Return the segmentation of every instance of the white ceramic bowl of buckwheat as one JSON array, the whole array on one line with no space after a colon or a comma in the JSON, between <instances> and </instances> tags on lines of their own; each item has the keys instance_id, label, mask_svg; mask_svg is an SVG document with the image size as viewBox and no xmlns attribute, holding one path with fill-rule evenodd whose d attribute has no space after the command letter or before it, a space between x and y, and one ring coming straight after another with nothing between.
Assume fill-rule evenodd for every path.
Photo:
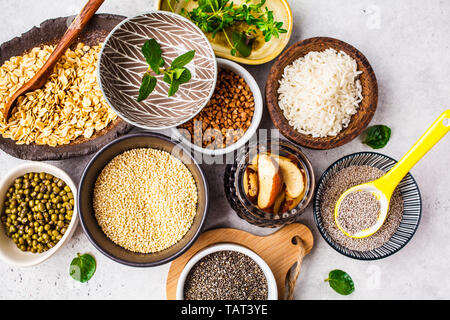
<instances>
[{"instance_id":1,"label":"white ceramic bowl of buckwheat","mask_svg":"<svg viewBox=\"0 0 450 320\"><path fill-rule=\"evenodd\" d=\"M178 280L176 292L176 300L184 300L184 288L186 279L194 265L202 259L210 254L221 251L234 251L239 252L251 258L261 269L267 281L267 300L278 300L278 291L275 278L270 268L267 264L261 257L251 250L240 245L228 243L219 244L213 245L202 250L193 256L188 262L183 269Z\"/></svg>"},{"instance_id":2,"label":"white ceramic bowl of buckwheat","mask_svg":"<svg viewBox=\"0 0 450 320\"><path fill-rule=\"evenodd\" d=\"M0 211L3 215L3 208L7 191L11 186L16 178L20 177L28 173L36 172L37 173L44 172L52 175L57 178L62 179L70 188L73 194L75 202L71 221L68 228L63 237L59 240L55 246L44 252L40 253L23 252L18 248L11 238L6 235L3 223L0 222L0 260L12 265L23 267L33 266L43 262L48 259L58 251L71 237L76 228L78 222L77 203L77 189L75 184L67 173L61 169L50 164L38 162L27 162L9 171L7 175L3 177L0 183Z\"/></svg>"},{"instance_id":3,"label":"white ceramic bowl of buckwheat","mask_svg":"<svg viewBox=\"0 0 450 320\"><path fill-rule=\"evenodd\" d=\"M263 101L261 91L254 77L243 67L237 63L227 59L217 58L217 64L219 68L226 69L232 71L241 77L242 77L249 87L253 95L254 101L254 111L249 128L247 129L242 137L234 143L229 145L224 148L217 149L205 148L194 143L193 143L183 135L177 127L171 128L172 138L173 138L182 142L185 147L196 152L212 156L223 155L234 151L245 145L256 132L262 119L263 107Z\"/></svg>"}]
</instances>

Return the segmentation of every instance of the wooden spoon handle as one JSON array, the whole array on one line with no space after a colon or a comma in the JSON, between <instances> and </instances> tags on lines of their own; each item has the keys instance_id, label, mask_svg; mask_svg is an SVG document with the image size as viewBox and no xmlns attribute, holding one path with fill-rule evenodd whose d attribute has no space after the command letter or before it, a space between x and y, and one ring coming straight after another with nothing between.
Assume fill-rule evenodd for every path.
<instances>
[{"instance_id":1,"label":"wooden spoon handle","mask_svg":"<svg viewBox=\"0 0 450 320\"><path fill-rule=\"evenodd\" d=\"M103 3L106 0L89 0L78 15L73 21L61 39L57 46L44 65L37 73L34 77L34 83L28 90L35 90L42 87L45 83L52 72L54 67L60 58L65 52L76 38L80 35L86 25L94 15L98 9Z\"/></svg>"}]
</instances>

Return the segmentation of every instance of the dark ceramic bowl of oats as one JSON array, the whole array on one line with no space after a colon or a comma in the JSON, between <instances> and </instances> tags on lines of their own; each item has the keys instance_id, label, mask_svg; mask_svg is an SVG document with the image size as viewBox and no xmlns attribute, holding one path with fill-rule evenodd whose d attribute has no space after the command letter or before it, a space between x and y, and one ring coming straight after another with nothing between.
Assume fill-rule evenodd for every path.
<instances>
[{"instance_id":1,"label":"dark ceramic bowl of oats","mask_svg":"<svg viewBox=\"0 0 450 320\"><path fill-rule=\"evenodd\" d=\"M387 257L399 251L411 240L419 224L422 208L420 190L412 175L408 173L398 186L392 197L387 219L383 225L376 233L369 237L357 239L346 236L337 226L334 219L334 207L340 195L353 186L374 180L382 176L395 165L397 161L385 155L372 152L360 152L345 156L334 163L323 173L318 183L314 198L314 218L319 231L328 244L340 253L354 259L365 260L375 260Z\"/></svg>"},{"instance_id":2,"label":"dark ceramic bowl of oats","mask_svg":"<svg viewBox=\"0 0 450 320\"><path fill-rule=\"evenodd\" d=\"M176 296L177 300L276 300L278 296L276 281L270 268L267 264L261 257L251 250L239 245L228 243L224 243L211 246L199 252L188 261L178 279Z\"/></svg>"}]
</instances>

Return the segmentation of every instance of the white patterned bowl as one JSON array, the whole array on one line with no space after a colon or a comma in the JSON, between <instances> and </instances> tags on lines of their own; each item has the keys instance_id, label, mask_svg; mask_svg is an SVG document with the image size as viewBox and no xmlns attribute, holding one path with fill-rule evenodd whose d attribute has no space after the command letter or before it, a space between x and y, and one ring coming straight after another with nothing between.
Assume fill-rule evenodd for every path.
<instances>
[{"instance_id":1,"label":"white patterned bowl","mask_svg":"<svg viewBox=\"0 0 450 320\"><path fill-rule=\"evenodd\" d=\"M174 13L162 11L153 11L125 20L115 27L106 39L98 60L98 79L102 92L108 103L117 114L126 121L141 128L153 130L170 128L181 124L193 118L209 101L214 91L217 77L217 65L214 52L208 40L201 30L186 18ZM167 66L178 56L191 50L195 50L195 55L193 59L186 67L191 71L192 77L190 81L181 85L178 91L172 97L168 97L169 85L162 81L162 75L156 75L158 81L156 87L149 97L143 101L137 102L141 80L148 68L146 61L141 51L143 44L151 38L155 39L161 46L162 54Z\"/></svg>"}]
</instances>

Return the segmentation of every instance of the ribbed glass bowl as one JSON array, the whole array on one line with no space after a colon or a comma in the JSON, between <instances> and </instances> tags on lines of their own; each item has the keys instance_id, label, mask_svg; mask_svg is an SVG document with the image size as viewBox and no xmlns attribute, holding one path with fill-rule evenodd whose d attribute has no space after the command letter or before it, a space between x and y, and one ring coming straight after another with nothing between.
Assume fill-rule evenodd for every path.
<instances>
[{"instance_id":1,"label":"ribbed glass bowl","mask_svg":"<svg viewBox=\"0 0 450 320\"><path fill-rule=\"evenodd\" d=\"M335 242L329 235L323 224L321 212L321 206L323 193L329 179L339 171L347 167L354 165L358 166L365 165L372 166L387 172L395 165L397 161L385 155L372 152L360 152L345 156L335 162L322 174L315 192L313 212L315 222L322 236L330 246L340 253L351 258L362 260L375 260L384 258L397 252L405 246L412 238L419 224L422 208L420 191L418 186L412 175L408 173L398 186L400 192L404 203L403 217L398 228L391 238L382 246L373 250L367 251L357 251L348 249Z\"/></svg>"},{"instance_id":2,"label":"ribbed glass bowl","mask_svg":"<svg viewBox=\"0 0 450 320\"><path fill-rule=\"evenodd\" d=\"M252 224L262 227L279 227L294 222L306 208L311 201L314 193L315 180L312 166L310 162L298 146L286 140L276 139L270 139L257 142L253 141L238 150L238 153L233 164L228 164L225 171L224 178L224 187L227 199L233 209L237 214L241 218ZM305 172L306 176L306 189L303 198L296 207L289 211L279 214L272 214L259 209L246 196L243 185L243 177L246 167L250 163L254 156L262 152L269 152L283 156L289 155L294 156Z\"/></svg>"}]
</instances>

